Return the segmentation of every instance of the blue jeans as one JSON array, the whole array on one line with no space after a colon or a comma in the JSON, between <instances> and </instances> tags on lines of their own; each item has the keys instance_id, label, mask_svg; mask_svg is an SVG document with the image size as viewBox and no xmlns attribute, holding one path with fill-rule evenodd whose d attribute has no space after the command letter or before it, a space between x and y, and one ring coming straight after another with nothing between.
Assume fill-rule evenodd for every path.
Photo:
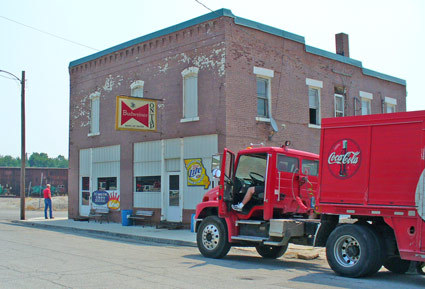
<instances>
[{"instance_id":1,"label":"blue jeans","mask_svg":"<svg viewBox=\"0 0 425 289\"><path fill-rule=\"evenodd\" d=\"M44 213L45 215L46 220L47 218L47 210L49 207L50 218L52 218L52 204L51 199L45 198L47 199L44 199L45 205Z\"/></svg>"}]
</instances>

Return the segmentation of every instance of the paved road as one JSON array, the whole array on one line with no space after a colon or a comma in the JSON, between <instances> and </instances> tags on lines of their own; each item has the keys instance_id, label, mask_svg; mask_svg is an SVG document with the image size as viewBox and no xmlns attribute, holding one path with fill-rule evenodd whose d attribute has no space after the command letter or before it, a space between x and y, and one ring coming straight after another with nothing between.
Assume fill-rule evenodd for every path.
<instances>
[{"instance_id":1,"label":"paved road","mask_svg":"<svg viewBox=\"0 0 425 289\"><path fill-rule=\"evenodd\" d=\"M202 258L196 248L185 247L162 246L154 244L139 244L122 241L105 240L86 236L19 226L0 220L0 288L126 288L272 288L374 288L396 289L405 288L425 288L425 277L417 275L408 275L400 276L384 271L371 278L363 279L349 279L336 276L322 260L305 261L294 259L266 260L262 259L250 251L233 249L226 258L218 260Z\"/></svg>"}]
</instances>

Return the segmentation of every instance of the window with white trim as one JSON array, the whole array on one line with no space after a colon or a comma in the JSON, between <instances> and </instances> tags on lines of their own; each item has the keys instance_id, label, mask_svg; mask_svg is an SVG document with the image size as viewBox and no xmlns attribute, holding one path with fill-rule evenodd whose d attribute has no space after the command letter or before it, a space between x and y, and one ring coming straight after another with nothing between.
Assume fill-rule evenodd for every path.
<instances>
[{"instance_id":1,"label":"window with white trim","mask_svg":"<svg viewBox=\"0 0 425 289\"><path fill-rule=\"evenodd\" d=\"M269 111L269 92L268 94L269 86L269 79L261 78L262 77L257 77L257 116L261 118L270 118Z\"/></svg>"},{"instance_id":2,"label":"window with white trim","mask_svg":"<svg viewBox=\"0 0 425 289\"><path fill-rule=\"evenodd\" d=\"M315 125L320 125L320 89L312 87L309 87L309 123Z\"/></svg>"},{"instance_id":3,"label":"window with white trim","mask_svg":"<svg viewBox=\"0 0 425 289\"><path fill-rule=\"evenodd\" d=\"M372 113L371 108L371 102L373 98L373 94L371 93L360 91L361 107L361 114L364 115L368 115Z\"/></svg>"},{"instance_id":4,"label":"window with white trim","mask_svg":"<svg viewBox=\"0 0 425 289\"><path fill-rule=\"evenodd\" d=\"M130 86L131 90L131 96L138 97L139 97L143 98L144 82L145 81L140 80L136 80L138 81L134 81Z\"/></svg>"},{"instance_id":5,"label":"window with white trim","mask_svg":"<svg viewBox=\"0 0 425 289\"><path fill-rule=\"evenodd\" d=\"M387 103L386 104L386 113L392 113L396 112L396 108L395 105Z\"/></svg>"},{"instance_id":6,"label":"window with white trim","mask_svg":"<svg viewBox=\"0 0 425 289\"><path fill-rule=\"evenodd\" d=\"M334 116L337 117L342 117L345 115L344 110L344 96L339 94L334 94Z\"/></svg>"},{"instance_id":7,"label":"window with white trim","mask_svg":"<svg viewBox=\"0 0 425 289\"><path fill-rule=\"evenodd\" d=\"M260 67L255 67L254 65L253 72L256 76L257 94L257 112L256 121L262 121L269 122L272 117L271 112L271 80L274 76L274 72L273 70Z\"/></svg>"},{"instance_id":8,"label":"window with white trim","mask_svg":"<svg viewBox=\"0 0 425 289\"><path fill-rule=\"evenodd\" d=\"M89 98L90 98L91 103L90 122L90 131L89 136L92 135L98 135L99 133L99 128L100 108L100 94L101 93L97 92L96 93L92 93Z\"/></svg>"},{"instance_id":9,"label":"window with white trim","mask_svg":"<svg viewBox=\"0 0 425 289\"><path fill-rule=\"evenodd\" d=\"M366 98L362 98L361 101L362 99L362 106L361 104L362 111L362 115L367 115L371 114L371 100Z\"/></svg>"},{"instance_id":10,"label":"window with white trim","mask_svg":"<svg viewBox=\"0 0 425 289\"><path fill-rule=\"evenodd\" d=\"M199 120L198 111L198 76L199 68L195 67L190 67L182 71L183 83L183 119L181 119L181 122L195 121Z\"/></svg>"},{"instance_id":11,"label":"window with white trim","mask_svg":"<svg viewBox=\"0 0 425 289\"><path fill-rule=\"evenodd\" d=\"M393 98L387 97L385 97L384 102L385 100L385 105L386 113L392 113L396 112L396 110L397 100Z\"/></svg>"},{"instance_id":12,"label":"window with white trim","mask_svg":"<svg viewBox=\"0 0 425 289\"><path fill-rule=\"evenodd\" d=\"M322 81L306 78L306 84L308 87L308 91L309 113L309 127L316 128L320 128L321 120L321 110L320 106L321 106L320 96L321 92L321 88L323 88L323 83Z\"/></svg>"}]
</instances>

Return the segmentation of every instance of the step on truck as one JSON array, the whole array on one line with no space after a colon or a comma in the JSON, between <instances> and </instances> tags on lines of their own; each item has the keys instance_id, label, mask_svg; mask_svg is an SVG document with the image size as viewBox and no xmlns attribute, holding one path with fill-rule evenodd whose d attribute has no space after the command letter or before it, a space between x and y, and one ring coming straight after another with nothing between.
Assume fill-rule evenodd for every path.
<instances>
[{"instance_id":1,"label":"step on truck","mask_svg":"<svg viewBox=\"0 0 425 289\"><path fill-rule=\"evenodd\" d=\"M252 246L263 258L280 258L285 252L289 243L326 247L326 257L331 268L339 275L350 277L360 277L374 274L383 266L392 272L402 274L415 266L422 272L425 260L425 111L323 119L321 132L320 155L290 149L287 144L281 147L250 147L235 154L225 148L222 155L213 157L214 174L219 180L219 185L208 191L196 208L195 227L198 248L205 257L223 258L233 246ZM255 194L240 212L232 209L232 205L239 203L248 189L253 186L264 186L264 193Z\"/></svg>"}]
</instances>

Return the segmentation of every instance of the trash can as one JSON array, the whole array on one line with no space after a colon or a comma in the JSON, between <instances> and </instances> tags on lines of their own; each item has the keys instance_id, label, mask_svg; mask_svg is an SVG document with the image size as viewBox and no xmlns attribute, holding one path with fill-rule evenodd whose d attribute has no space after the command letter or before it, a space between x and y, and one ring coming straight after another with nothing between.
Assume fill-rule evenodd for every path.
<instances>
[{"instance_id":1,"label":"trash can","mask_svg":"<svg viewBox=\"0 0 425 289\"><path fill-rule=\"evenodd\" d=\"M191 217L191 223L190 230L192 233L195 232L195 214L192 214Z\"/></svg>"},{"instance_id":2,"label":"trash can","mask_svg":"<svg viewBox=\"0 0 425 289\"><path fill-rule=\"evenodd\" d=\"M128 219L128 215L129 217L132 213L132 210L123 210L121 211L122 215L122 226L131 226L132 224L132 219Z\"/></svg>"}]
</instances>

